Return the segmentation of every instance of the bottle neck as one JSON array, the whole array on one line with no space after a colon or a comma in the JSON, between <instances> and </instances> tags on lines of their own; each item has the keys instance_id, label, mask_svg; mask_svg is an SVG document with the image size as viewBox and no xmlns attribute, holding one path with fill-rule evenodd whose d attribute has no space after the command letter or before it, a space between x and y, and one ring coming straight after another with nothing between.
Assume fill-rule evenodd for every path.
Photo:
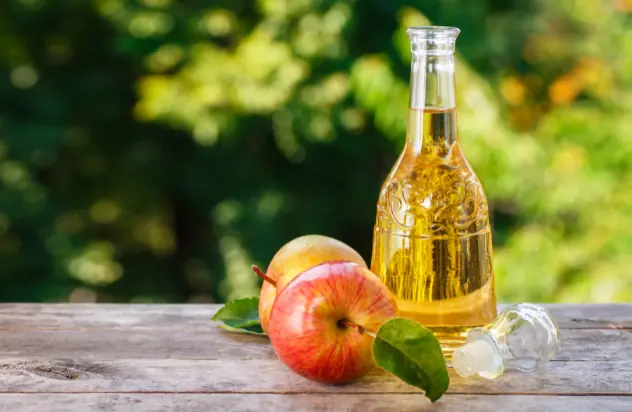
<instances>
[{"instance_id":1,"label":"bottle neck","mask_svg":"<svg viewBox=\"0 0 632 412\"><path fill-rule=\"evenodd\" d=\"M432 37L411 35L412 62L411 71L408 131L409 143L417 153L427 152L434 153L442 157L449 154L453 145L457 142L455 82L455 72L454 49L456 37L436 38Z\"/></svg>"},{"instance_id":2,"label":"bottle neck","mask_svg":"<svg viewBox=\"0 0 632 412\"><path fill-rule=\"evenodd\" d=\"M433 110L447 110L456 108L454 72L454 56L452 52L438 55L430 55L422 52L420 53L414 53L411 68L410 97L410 108L418 110L430 109Z\"/></svg>"}]
</instances>

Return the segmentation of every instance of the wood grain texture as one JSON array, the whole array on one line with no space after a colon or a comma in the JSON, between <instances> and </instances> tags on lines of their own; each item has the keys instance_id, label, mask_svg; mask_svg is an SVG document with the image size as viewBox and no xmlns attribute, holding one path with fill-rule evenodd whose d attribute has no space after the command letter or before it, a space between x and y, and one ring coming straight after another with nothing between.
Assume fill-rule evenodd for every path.
<instances>
[{"instance_id":1,"label":"wood grain texture","mask_svg":"<svg viewBox=\"0 0 632 412\"><path fill-rule=\"evenodd\" d=\"M292 373L277 360L267 338L229 333L216 328L210 319L219 305L84 305L0 304L0 411L94 411L228 410L237 411L258 410L360 410L425 410L425 400L419 391L378 370L352 385L328 386L314 383ZM534 373L507 373L495 382L474 378L464 379L452 373L449 393L433 410L487 410L589 411L632 410L632 304L614 305L547 305L560 325L563 348L551 363Z\"/></svg>"},{"instance_id":2,"label":"wood grain texture","mask_svg":"<svg viewBox=\"0 0 632 412\"><path fill-rule=\"evenodd\" d=\"M6 360L0 361L0 392L145 392L149 391L176 392L292 393L373 393L378 392L401 393L416 393L420 391L383 372L377 371L350 385L336 386L321 385L303 378L293 373L278 361L262 360L227 361L221 360L185 360L135 359L107 361L59 359L38 361ZM450 370L451 382L449 393L482 394L583 394L587 393L617 395L632 394L632 361L614 362L558 362L534 373L508 373L498 380L490 381L479 378L461 378Z\"/></svg>"},{"instance_id":3,"label":"wood grain texture","mask_svg":"<svg viewBox=\"0 0 632 412\"><path fill-rule=\"evenodd\" d=\"M42 357L53 358L71 358L78 355L85 359L99 359L103 360L116 359L210 359L235 360L261 359L276 360L275 356L266 337L229 333L216 327L210 320L206 320L206 325L189 328L185 326L173 327L155 327L131 328L121 327L70 329L0 329L0 359L18 357L29 359ZM624 329L561 329L562 347L555 360L596 361L616 361L632 359L632 331Z\"/></svg>"},{"instance_id":4,"label":"wood grain texture","mask_svg":"<svg viewBox=\"0 0 632 412\"><path fill-rule=\"evenodd\" d=\"M147 328L178 328L185 327L189 329L198 327L207 328L210 317L219 309L220 305L182 304L141 304L127 305L105 304L0 304L0 329L18 329L22 330L43 329L115 328L120 327L128 329ZM611 304L571 305L549 304L544 306L549 309L559 325L560 329L632 329L632 304ZM504 305L499 305L500 310Z\"/></svg>"},{"instance_id":5,"label":"wood grain texture","mask_svg":"<svg viewBox=\"0 0 632 412\"><path fill-rule=\"evenodd\" d=\"M88 411L129 412L153 412L160 411L199 412L220 411L243 412L290 411L295 412L308 411L365 412L369 411L418 412L422 411L443 412L465 411L472 412L488 412L492 411L515 412L537 411L542 412L604 412L629 411L632 407L632 397L564 397L554 396L538 397L518 395L501 395L495 396L473 395L448 395L432 406L419 395L411 394L374 394L352 395L311 394L295 395L261 394L179 394L175 395L157 394L37 394L30 395L18 394L1 394L0 405L9 410L24 412L65 412Z\"/></svg>"}]
</instances>

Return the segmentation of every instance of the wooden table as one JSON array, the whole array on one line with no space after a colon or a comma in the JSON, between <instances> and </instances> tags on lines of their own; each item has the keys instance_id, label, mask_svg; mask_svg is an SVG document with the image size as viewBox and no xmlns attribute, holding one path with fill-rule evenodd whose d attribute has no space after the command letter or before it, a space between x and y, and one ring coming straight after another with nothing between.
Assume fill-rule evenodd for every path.
<instances>
[{"instance_id":1,"label":"wooden table","mask_svg":"<svg viewBox=\"0 0 632 412\"><path fill-rule=\"evenodd\" d=\"M495 381L460 378L450 371L452 381L449 393L431 407L419 391L383 373L377 372L351 385L327 386L314 383L292 373L277 360L267 338L226 333L218 329L209 319L219 306L213 305L134 305L0 304L0 411L39 412L84 411L303 411L420 411L533 411L632 411L632 305L549 305L561 328L562 350L547 367L534 373L510 373Z\"/></svg>"}]
</instances>

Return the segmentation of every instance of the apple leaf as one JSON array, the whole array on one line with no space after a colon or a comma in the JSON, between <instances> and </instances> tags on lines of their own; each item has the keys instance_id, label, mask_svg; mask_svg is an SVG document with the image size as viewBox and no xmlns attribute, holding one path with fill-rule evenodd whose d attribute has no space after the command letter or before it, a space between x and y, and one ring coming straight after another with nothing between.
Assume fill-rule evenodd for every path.
<instances>
[{"instance_id":1,"label":"apple leaf","mask_svg":"<svg viewBox=\"0 0 632 412\"><path fill-rule=\"evenodd\" d=\"M438 341L430 330L411 320L403 318L394 318L382 325L376 334L373 347L374 358L377 365L411 385L421 388L425 391L425 396L429 398L432 403L436 401L447 391L449 384L449 377L445 359Z\"/></svg>"},{"instance_id":2,"label":"apple leaf","mask_svg":"<svg viewBox=\"0 0 632 412\"><path fill-rule=\"evenodd\" d=\"M258 316L258 308L259 300L257 297L234 300L224 305L212 318L212 320L219 321L224 324L219 327L233 332L255 334L260 335L264 335Z\"/></svg>"},{"instance_id":3,"label":"apple leaf","mask_svg":"<svg viewBox=\"0 0 632 412\"><path fill-rule=\"evenodd\" d=\"M249 325L238 327L233 327L226 324L220 324L218 327L227 331L236 333L249 334L257 335L262 336L266 336L262 329L260 324L253 325Z\"/></svg>"}]
</instances>

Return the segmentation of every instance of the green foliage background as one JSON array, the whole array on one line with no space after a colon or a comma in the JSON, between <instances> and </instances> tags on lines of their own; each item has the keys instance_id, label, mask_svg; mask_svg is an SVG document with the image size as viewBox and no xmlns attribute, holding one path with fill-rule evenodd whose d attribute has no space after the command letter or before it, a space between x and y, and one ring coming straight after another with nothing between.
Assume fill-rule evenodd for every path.
<instances>
[{"instance_id":1,"label":"green foliage background","mask_svg":"<svg viewBox=\"0 0 632 412\"><path fill-rule=\"evenodd\" d=\"M369 259L378 188L403 146L410 56L405 27L429 23L461 27L457 72L460 135L466 154L484 184L491 203L498 291L502 301L632 301L632 57L631 2L627 0L446 0L442 1L356 0L63 0L5 0L0 3L0 301L36 301L209 302L256 294L258 282L248 269L251 261L265 266L278 247L300 234L319 233L342 239Z\"/></svg>"}]
</instances>

